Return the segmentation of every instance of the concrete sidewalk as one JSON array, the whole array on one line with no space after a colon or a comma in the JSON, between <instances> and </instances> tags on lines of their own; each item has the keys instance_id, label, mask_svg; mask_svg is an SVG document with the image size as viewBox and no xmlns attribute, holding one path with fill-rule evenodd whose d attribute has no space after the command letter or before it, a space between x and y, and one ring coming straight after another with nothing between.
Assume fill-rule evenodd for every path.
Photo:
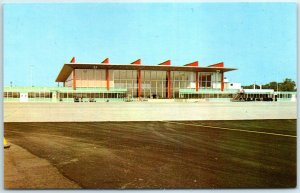
<instances>
[{"instance_id":1,"label":"concrete sidewalk","mask_svg":"<svg viewBox=\"0 0 300 193\"><path fill-rule=\"evenodd\" d=\"M35 156L24 149L14 144L11 144L11 147L7 149L4 149L4 188L7 189L67 189L81 188L77 184L64 177L63 175L59 173L57 169L53 166L46 160Z\"/></svg>"},{"instance_id":2,"label":"concrete sidewalk","mask_svg":"<svg viewBox=\"0 0 300 193\"><path fill-rule=\"evenodd\" d=\"M4 103L4 122L75 122L98 121L153 121L176 120L242 120L265 119L297 119L297 102L206 102L188 103L180 102L166 103L132 102L128 103L122 102L104 102L102 103Z\"/></svg>"}]
</instances>

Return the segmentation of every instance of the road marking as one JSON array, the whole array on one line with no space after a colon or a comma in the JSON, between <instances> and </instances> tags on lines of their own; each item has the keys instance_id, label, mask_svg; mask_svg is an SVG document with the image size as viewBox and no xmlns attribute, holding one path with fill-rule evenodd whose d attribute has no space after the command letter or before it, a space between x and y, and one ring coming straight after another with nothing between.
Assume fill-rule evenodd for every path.
<instances>
[{"instance_id":1,"label":"road marking","mask_svg":"<svg viewBox=\"0 0 300 193\"><path fill-rule=\"evenodd\" d=\"M264 132L248 130L236 129L221 127L213 126L198 124L194 124L182 123L170 121L162 121L164 122L176 124L186 125L195 126L199 126L203 127L212 128L223 130L227 130L236 131L252 133L262 134L271 135L277 136L288 137L296 138L298 136L290 135L282 134L278 133L274 133Z\"/></svg>"}]
</instances>

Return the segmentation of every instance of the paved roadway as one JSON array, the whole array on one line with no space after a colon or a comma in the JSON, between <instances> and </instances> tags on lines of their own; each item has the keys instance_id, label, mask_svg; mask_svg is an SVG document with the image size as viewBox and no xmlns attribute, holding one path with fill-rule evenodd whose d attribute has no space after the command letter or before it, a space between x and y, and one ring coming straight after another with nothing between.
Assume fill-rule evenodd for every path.
<instances>
[{"instance_id":1,"label":"paved roadway","mask_svg":"<svg viewBox=\"0 0 300 193\"><path fill-rule=\"evenodd\" d=\"M4 122L74 122L97 121L152 121L175 120L234 120L257 119L296 119L297 115L296 111L297 107L296 102L203 102L193 103L175 102L171 103L143 102L131 102L127 103L123 102L104 102L100 103L4 103Z\"/></svg>"},{"instance_id":2,"label":"paved roadway","mask_svg":"<svg viewBox=\"0 0 300 193\"><path fill-rule=\"evenodd\" d=\"M71 181L84 188L229 188L291 188L296 186L296 120L261 120L249 121L214 121L156 122L95 122L73 123L4 123L4 129L7 140L27 150L38 157L48 160L62 174ZM26 160L18 160L22 163L26 164Z\"/></svg>"}]
</instances>

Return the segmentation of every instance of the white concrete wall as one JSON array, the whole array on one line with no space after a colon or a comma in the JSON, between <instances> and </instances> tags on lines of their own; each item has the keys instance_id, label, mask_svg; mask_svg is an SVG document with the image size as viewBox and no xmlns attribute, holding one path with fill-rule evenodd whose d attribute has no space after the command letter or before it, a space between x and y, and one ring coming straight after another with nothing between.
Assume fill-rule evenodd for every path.
<instances>
[{"instance_id":1,"label":"white concrete wall","mask_svg":"<svg viewBox=\"0 0 300 193\"><path fill-rule=\"evenodd\" d=\"M101 69L76 69L75 73L76 79L76 87L106 87L107 82L106 81L106 74L105 70ZM114 73L110 73L110 87L114 87L113 74Z\"/></svg>"},{"instance_id":2,"label":"white concrete wall","mask_svg":"<svg viewBox=\"0 0 300 193\"><path fill-rule=\"evenodd\" d=\"M268 93L273 94L274 92L274 90L272 89L243 89L245 93L250 94L255 94L264 93Z\"/></svg>"},{"instance_id":3,"label":"white concrete wall","mask_svg":"<svg viewBox=\"0 0 300 193\"><path fill-rule=\"evenodd\" d=\"M241 83L233 83L227 82L229 83L225 83L224 87L226 88L224 89L241 89Z\"/></svg>"}]
</instances>

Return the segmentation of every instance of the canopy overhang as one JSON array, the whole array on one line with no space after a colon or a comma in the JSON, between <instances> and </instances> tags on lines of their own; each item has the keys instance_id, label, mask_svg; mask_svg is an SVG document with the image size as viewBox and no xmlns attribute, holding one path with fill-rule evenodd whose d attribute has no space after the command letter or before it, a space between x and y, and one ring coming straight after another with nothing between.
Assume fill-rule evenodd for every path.
<instances>
[{"instance_id":1,"label":"canopy overhang","mask_svg":"<svg viewBox=\"0 0 300 193\"><path fill-rule=\"evenodd\" d=\"M56 79L56 82L65 82L66 80L74 69L102 69L123 70L146 70L167 71L182 71L203 72L226 72L234 70L238 70L236 68L214 67L205 67L183 66L177 66L161 65L155 66L157 65L144 65L122 64L118 64L86 63L79 63L81 64L75 63L68 63L64 64L61 70Z\"/></svg>"}]
</instances>

